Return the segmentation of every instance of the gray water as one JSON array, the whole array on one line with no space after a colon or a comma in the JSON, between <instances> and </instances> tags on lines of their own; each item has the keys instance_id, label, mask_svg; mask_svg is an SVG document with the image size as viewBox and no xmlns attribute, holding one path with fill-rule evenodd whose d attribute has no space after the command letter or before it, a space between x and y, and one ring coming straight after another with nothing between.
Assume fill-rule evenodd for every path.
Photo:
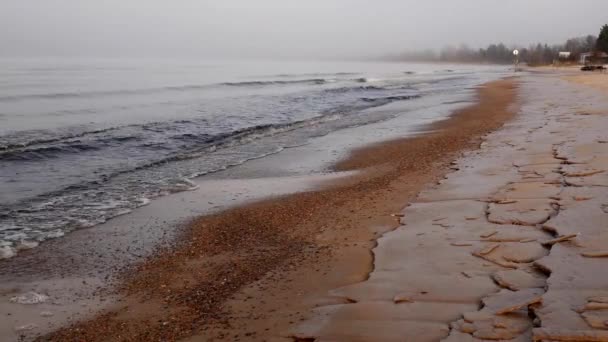
<instances>
[{"instance_id":1,"label":"gray water","mask_svg":"<svg viewBox=\"0 0 608 342\"><path fill-rule=\"evenodd\" d=\"M13 255L16 249L32 247L49 238L59 237L70 231L102 223L115 216L125 214L159 196L194 188L192 178L221 170L307 143L310 139L353 126L362 126L400 116L415 115L420 109L466 101L471 94L470 88L501 76L507 70L494 66L430 65L426 64L332 62L253 62L148 61L109 60L0 60L0 249L5 257ZM378 110L394 102L406 102L411 110Z\"/></svg>"}]
</instances>

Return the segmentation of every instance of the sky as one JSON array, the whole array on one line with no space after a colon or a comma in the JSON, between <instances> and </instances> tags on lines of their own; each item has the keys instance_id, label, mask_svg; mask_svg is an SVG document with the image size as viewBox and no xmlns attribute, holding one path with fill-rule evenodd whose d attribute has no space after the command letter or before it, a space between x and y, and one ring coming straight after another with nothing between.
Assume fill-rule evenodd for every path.
<instances>
[{"instance_id":1,"label":"sky","mask_svg":"<svg viewBox=\"0 0 608 342\"><path fill-rule=\"evenodd\" d=\"M77 57L150 57L239 58L330 58L365 57L463 44L478 48L496 42L527 45L535 42L560 43L568 38L591 34L597 35L602 24L608 23L608 0L335 0L0 0L0 57L37 57L54 56Z\"/></svg>"}]
</instances>

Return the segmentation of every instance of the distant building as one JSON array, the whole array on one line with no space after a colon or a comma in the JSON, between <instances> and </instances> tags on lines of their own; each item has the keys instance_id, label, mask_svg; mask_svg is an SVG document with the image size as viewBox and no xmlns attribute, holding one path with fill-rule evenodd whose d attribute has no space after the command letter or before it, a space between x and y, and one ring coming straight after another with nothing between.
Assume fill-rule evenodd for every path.
<instances>
[{"instance_id":1,"label":"distant building","mask_svg":"<svg viewBox=\"0 0 608 342\"><path fill-rule=\"evenodd\" d=\"M569 52L559 52L559 59L569 59L571 55L571 52L567 51Z\"/></svg>"},{"instance_id":2,"label":"distant building","mask_svg":"<svg viewBox=\"0 0 608 342\"><path fill-rule=\"evenodd\" d=\"M592 52L588 52L586 53L582 53L580 54L579 63L583 65L585 65L592 60L595 62L600 63L608 63L608 54L603 52L602 52L598 54L597 55Z\"/></svg>"},{"instance_id":3,"label":"distant building","mask_svg":"<svg viewBox=\"0 0 608 342\"><path fill-rule=\"evenodd\" d=\"M579 59L579 64L585 65L587 63L587 59L592 56L593 56L593 54L592 52L588 52L586 53L581 53Z\"/></svg>"}]
</instances>

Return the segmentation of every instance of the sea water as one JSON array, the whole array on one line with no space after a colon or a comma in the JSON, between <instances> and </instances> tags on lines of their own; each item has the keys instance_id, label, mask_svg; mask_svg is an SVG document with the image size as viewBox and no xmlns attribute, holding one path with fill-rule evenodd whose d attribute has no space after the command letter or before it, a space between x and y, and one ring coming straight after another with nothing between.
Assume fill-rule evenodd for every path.
<instances>
[{"instance_id":1,"label":"sea water","mask_svg":"<svg viewBox=\"0 0 608 342\"><path fill-rule=\"evenodd\" d=\"M216 172L276 153L289 153L287 148L305 144L311 139L348 128L369 125L399 117L413 122L424 109L465 100L474 86L501 77L506 71L505 67L459 65L363 62L303 62L227 61L22 59L18 60L0 60L0 252L8 258L21 248L30 248L47 239L60 237L72 230L94 226L119 215L126 214L160 196L194 188L193 178ZM397 103L407 103L411 111L402 106L388 106Z\"/></svg>"}]
</instances>

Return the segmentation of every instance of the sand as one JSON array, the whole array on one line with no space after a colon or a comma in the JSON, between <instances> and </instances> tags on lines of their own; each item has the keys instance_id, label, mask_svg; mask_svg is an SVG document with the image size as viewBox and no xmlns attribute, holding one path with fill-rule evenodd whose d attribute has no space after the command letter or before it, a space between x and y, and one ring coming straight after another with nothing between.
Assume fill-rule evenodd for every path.
<instances>
[{"instance_id":1,"label":"sand","mask_svg":"<svg viewBox=\"0 0 608 342\"><path fill-rule=\"evenodd\" d=\"M497 340L608 341L608 277L605 271L608 260L606 221L608 210L608 86L606 75L553 71L532 74L487 84L478 91L478 103L429 128L430 134L382 143L358 150L334 166L338 171L361 170L352 177L327 182L325 188L251 204L194 220L175 243L122 274L118 303L104 313L39 338L43 340L125 341L172 340L199 341L468 341Z\"/></svg>"},{"instance_id":2,"label":"sand","mask_svg":"<svg viewBox=\"0 0 608 342\"><path fill-rule=\"evenodd\" d=\"M279 340L300 321L310 317L312 307L333 303L344 303L343 299L327 294L331 289L365 280L373 268L374 260L370 251L376 244L376 238L398 226L399 217L391 214L397 213L427 185L437 182L450 168L450 162L465 150L477 148L483 135L498 128L513 115L512 106L515 102L515 80L507 80L489 84L479 90L479 103L455 114L448 120L433 125L431 134L379 144L355 152L351 157L336 165L336 170L364 169L363 173L345 181L330 183L325 190L302 193L234 209L197 220L191 224L175 245L160 251L157 255L125 273L121 294L123 301L104 314L46 336L41 340L122 340L126 341L191 339L196 340Z\"/></svg>"},{"instance_id":3,"label":"sand","mask_svg":"<svg viewBox=\"0 0 608 342\"><path fill-rule=\"evenodd\" d=\"M594 72L587 74L582 74L577 73L576 75L571 75L563 78L569 81L591 87L595 88L601 91L608 92L608 73L602 72Z\"/></svg>"},{"instance_id":4,"label":"sand","mask_svg":"<svg viewBox=\"0 0 608 342\"><path fill-rule=\"evenodd\" d=\"M374 249L374 268L369 277L358 283L335 288L329 292L344 303L320 306L313 310L313 316L290 331L290 336L297 340L350 341L480 341L490 340L533 341L608 341L608 307L605 302L608 286L606 247L608 236L606 228L608 173L608 94L559 79L559 75L524 77L520 90L522 105L518 117L503 128L489 135L480 150L468 154L456 162L457 171L451 173L436 186L424 190L413 203L401 212L401 226L383 235Z\"/></svg>"}]
</instances>

